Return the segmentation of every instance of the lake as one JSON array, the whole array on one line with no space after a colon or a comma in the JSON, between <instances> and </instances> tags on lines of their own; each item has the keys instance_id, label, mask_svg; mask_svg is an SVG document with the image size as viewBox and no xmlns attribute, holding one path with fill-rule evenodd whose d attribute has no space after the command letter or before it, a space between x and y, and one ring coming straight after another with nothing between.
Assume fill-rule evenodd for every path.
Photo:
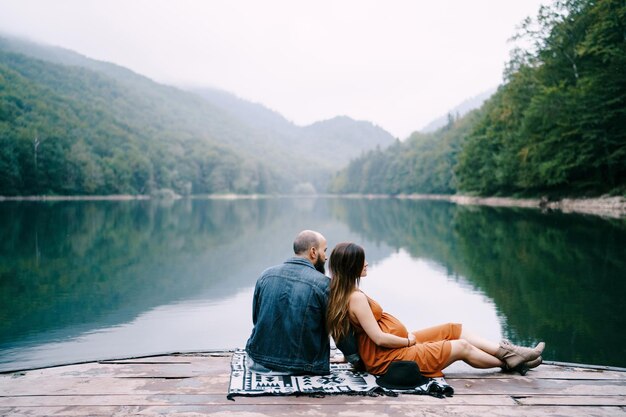
<instances>
[{"instance_id":1,"label":"lake","mask_svg":"<svg viewBox=\"0 0 626 417\"><path fill-rule=\"evenodd\" d=\"M330 248L342 241L355 241L365 248L370 273L360 283L364 291L413 330L453 320L491 339L508 338L517 343L547 342L544 359L626 367L626 302L626 220L525 209L462 206L440 201L381 199L313 198L189 199L170 201L77 201L0 203L0 372L76 362L171 352L243 348L251 329L251 299L256 278L265 269L292 256L292 240L301 229L316 229L326 236Z\"/></svg>"}]
</instances>

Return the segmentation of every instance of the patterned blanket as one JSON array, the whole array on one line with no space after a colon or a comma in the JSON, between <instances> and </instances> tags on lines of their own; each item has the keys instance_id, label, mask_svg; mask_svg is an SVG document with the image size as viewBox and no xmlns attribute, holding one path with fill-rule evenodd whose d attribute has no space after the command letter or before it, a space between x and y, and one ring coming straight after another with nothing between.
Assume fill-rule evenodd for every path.
<instances>
[{"instance_id":1,"label":"patterned blanket","mask_svg":"<svg viewBox=\"0 0 626 417\"><path fill-rule=\"evenodd\" d=\"M330 375L303 375L297 376L255 372L249 369L247 361L247 353L243 350L236 350L232 357L230 382L227 398L231 400L236 396L279 395L302 395L319 396L340 394L377 396L381 395L396 396L400 393L427 395L442 398L453 394L453 388L445 382L444 378L429 378L427 383L410 390L392 390L381 387L376 382L376 376L365 372L356 372L350 363L331 363Z\"/></svg>"}]
</instances>

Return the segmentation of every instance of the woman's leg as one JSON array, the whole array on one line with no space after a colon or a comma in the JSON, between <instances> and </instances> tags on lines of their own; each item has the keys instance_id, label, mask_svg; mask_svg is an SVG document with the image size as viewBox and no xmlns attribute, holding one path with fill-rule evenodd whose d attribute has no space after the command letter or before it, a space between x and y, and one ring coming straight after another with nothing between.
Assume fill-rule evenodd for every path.
<instances>
[{"instance_id":1,"label":"woman's leg","mask_svg":"<svg viewBox=\"0 0 626 417\"><path fill-rule=\"evenodd\" d=\"M488 340L463 328L461 333L460 338L465 340L475 347L493 356L497 354L499 348L499 344Z\"/></svg>"},{"instance_id":2,"label":"woman's leg","mask_svg":"<svg viewBox=\"0 0 626 417\"><path fill-rule=\"evenodd\" d=\"M446 367L458 360L462 360L475 368L487 368L500 367L504 365L502 361L494 356L475 346L463 337L462 339L449 341L451 345L451 351L450 356L444 367ZM482 342L476 341L480 344Z\"/></svg>"},{"instance_id":3,"label":"woman's leg","mask_svg":"<svg viewBox=\"0 0 626 417\"><path fill-rule=\"evenodd\" d=\"M507 341L503 341L499 343L495 343L488 340L463 328L459 339L462 343L452 344L452 348L451 355L448 361L448 365L457 360L462 360L474 367L478 368L501 367L505 370L515 370L524 375L528 369L533 368L542 363L541 353L545 345L544 343L540 343L534 348L528 348L512 345ZM463 342L466 342L470 347L466 346Z\"/></svg>"}]
</instances>

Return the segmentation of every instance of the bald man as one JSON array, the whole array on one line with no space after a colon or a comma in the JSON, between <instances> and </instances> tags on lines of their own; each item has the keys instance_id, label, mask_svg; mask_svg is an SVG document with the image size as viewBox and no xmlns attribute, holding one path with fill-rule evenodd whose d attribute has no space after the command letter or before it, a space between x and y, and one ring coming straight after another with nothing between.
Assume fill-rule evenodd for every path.
<instances>
[{"instance_id":1,"label":"bald man","mask_svg":"<svg viewBox=\"0 0 626 417\"><path fill-rule=\"evenodd\" d=\"M246 344L246 350L251 361L250 366L257 371L273 371L291 374L328 374L330 349L329 337L325 327L325 319L329 290L329 278L324 274L325 269L327 242L320 232L305 230L298 234L294 240L293 247L295 256L281 264L265 270L256 283L253 300L253 325L252 333Z\"/></svg>"}]
</instances>

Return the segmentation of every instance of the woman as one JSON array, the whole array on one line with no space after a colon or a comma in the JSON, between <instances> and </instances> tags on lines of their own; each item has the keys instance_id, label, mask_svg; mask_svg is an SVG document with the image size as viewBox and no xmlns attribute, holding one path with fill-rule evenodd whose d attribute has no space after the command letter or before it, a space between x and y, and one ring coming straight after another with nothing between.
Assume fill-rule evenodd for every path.
<instances>
[{"instance_id":1,"label":"woman","mask_svg":"<svg viewBox=\"0 0 626 417\"><path fill-rule=\"evenodd\" d=\"M542 341L534 348L516 346L505 340L499 344L488 341L464 329L461 324L450 323L418 331L410 332L393 316L383 311L380 305L359 290L360 278L367 275L367 265L363 248L353 243L340 243L332 251L329 263L331 275L330 297L327 315L327 327L334 340L340 340L349 333L351 325L356 333L358 349L367 371L376 375L384 374L392 361L396 360L415 361L423 375L429 377L438 377L443 376L442 370L455 361L461 360L476 368L486 368L499 367L506 371L516 371L523 375L531 368L538 366L542 362L541 355L545 345Z\"/></svg>"}]
</instances>

